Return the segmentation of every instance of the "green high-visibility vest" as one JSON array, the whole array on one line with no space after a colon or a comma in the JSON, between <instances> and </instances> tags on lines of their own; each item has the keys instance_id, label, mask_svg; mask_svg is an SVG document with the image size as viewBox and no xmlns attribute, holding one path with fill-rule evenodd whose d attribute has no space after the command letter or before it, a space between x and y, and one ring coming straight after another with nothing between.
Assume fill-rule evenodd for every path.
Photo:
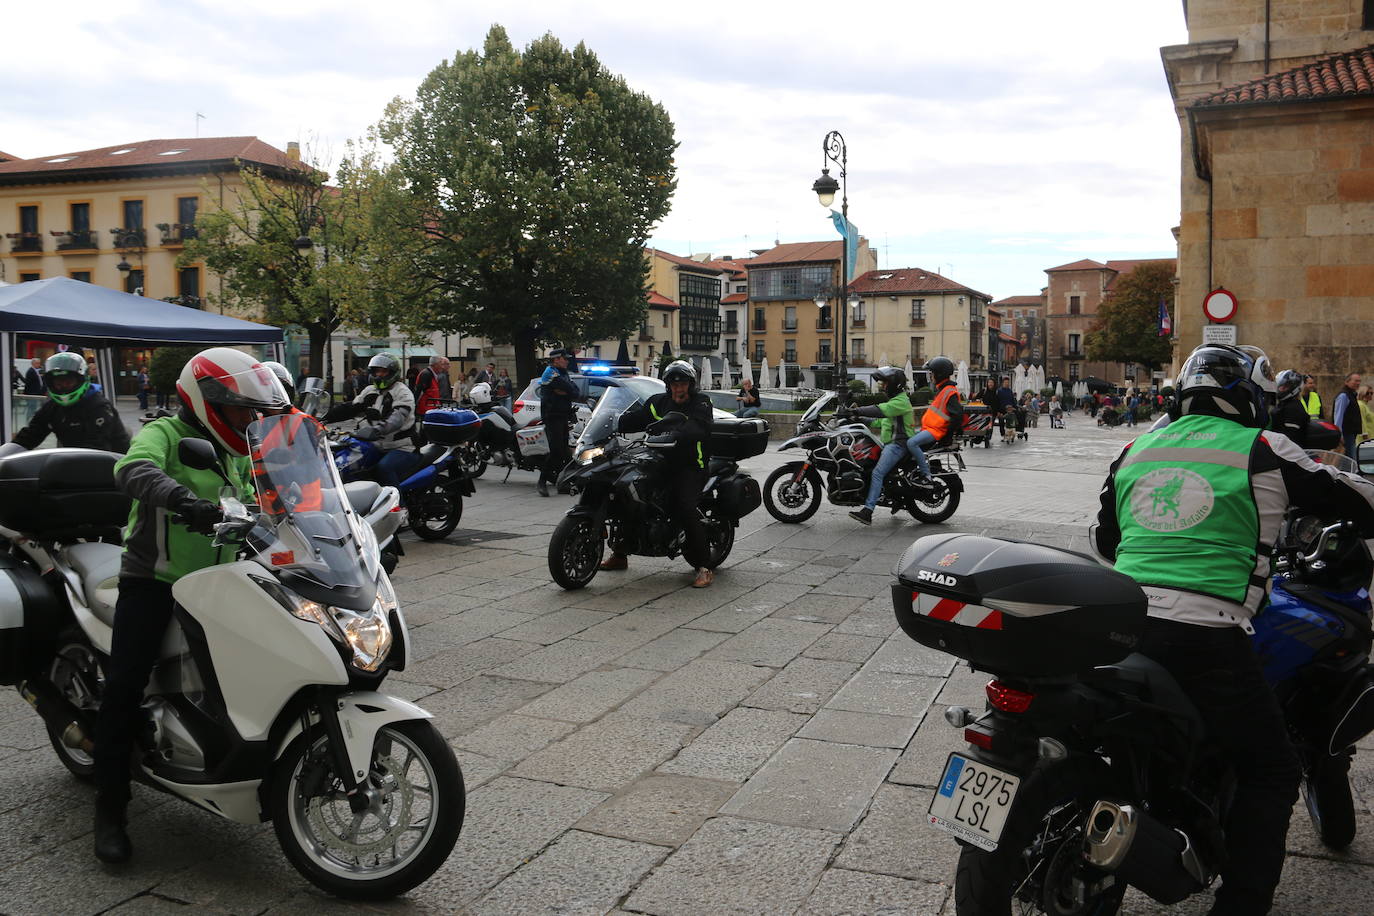
<instances>
[{"instance_id":1,"label":"green high-visibility vest","mask_svg":"<svg viewBox=\"0 0 1374 916\"><path fill-rule=\"evenodd\" d=\"M1142 584L1178 588L1243 603L1256 566L1259 519L1250 479L1250 453L1260 431L1227 420L1203 416L1186 416L1159 431L1144 434L1136 440L1116 474L1116 515L1122 535L1114 566Z\"/></svg>"}]
</instances>

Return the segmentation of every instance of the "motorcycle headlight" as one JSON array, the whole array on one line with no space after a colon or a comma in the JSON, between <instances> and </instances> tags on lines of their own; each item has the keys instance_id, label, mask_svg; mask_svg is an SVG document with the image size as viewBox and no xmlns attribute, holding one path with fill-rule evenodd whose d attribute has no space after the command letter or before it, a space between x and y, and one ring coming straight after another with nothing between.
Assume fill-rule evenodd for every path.
<instances>
[{"instance_id":1,"label":"motorcycle headlight","mask_svg":"<svg viewBox=\"0 0 1374 916\"><path fill-rule=\"evenodd\" d=\"M344 611L336 611L341 621L345 642L353 651L353 664L364 671L375 671L388 655L392 642L392 634L388 618L379 601L369 612L361 614Z\"/></svg>"},{"instance_id":2,"label":"motorcycle headlight","mask_svg":"<svg viewBox=\"0 0 1374 916\"><path fill-rule=\"evenodd\" d=\"M377 582L377 597L371 609L362 613L325 605L302 597L273 580L253 577L255 581L285 609L297 618L318 624L336 641L349 647L353 654L352 664L364 671L375 671L388 656L393 640L389 615L398 606L394 591L386 576L382 575Z\"/></svg>"},{"instance_id":3,"label":"motorcycle headlight","mask_svg":"<svg viewBox=\"0 0 1374 916\"><path fill-rule=\"evenodd\" d=\"M605 453L604 447L598 446L582 451L578 457L580 464L588 464Z\"/></svg>"},{"instance_id":4,"label":"motorcycle headlight","mask_svg":"<svg viewBox=\"0 0 1374 916\"><path fill-rule=\"evenodd\" d=\"M335 618L332 607L304 598L272 579L250 576L261 588L270 595L286 610L299 619L315 623L322 627L330 637L341 643L346 642L344 634Z\"/></svg>"}]
</instances>

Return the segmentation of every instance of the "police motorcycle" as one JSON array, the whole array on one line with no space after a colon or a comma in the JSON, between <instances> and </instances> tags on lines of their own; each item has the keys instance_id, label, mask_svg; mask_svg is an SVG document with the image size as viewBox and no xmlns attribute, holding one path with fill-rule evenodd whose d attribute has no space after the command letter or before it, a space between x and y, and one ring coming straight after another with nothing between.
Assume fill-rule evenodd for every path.
<instances>
[{"instance_id":1,"label":"police motorcycle","mask_svg":"<svg viewBox=\"0 0 1374 916\"><path fill-rule=\"evenodd\" d=\"M803 523L818 511L823 494L836 506L856 506L864 504L871 475L884 446L876 432L859 420L821 414L837 397L833 391L818 398L798 421L796 436L782 443L778 450L805 449L806 458L783 465L770 474L763 487L764 506L775 519L788 523ZM921 481L915 461L908 456L887 477L877 506L891 508L893 513L904 510L923 523L938 523L950 518L957 509L965 485L959 475L966 469L956 434L925 450L931 470L930 480Z\"/></svg>"},{"instance_id":2,"label":"police motorcycle","mask_svg":"<svg viewBox=\"0 0 1374 916\"><path fill-rule=\"evenodd\" d=\"M380 562L372 531L349 505L325 444L309 436L290 436L291 417L268 417L249 426L257 504L247 507L229 485L223 491L216 543L238 545L237 560L189 573L172 586L177 607L143 703L148 725L136 736L134 778L225 818L247 824L271 821L284 855L304 877L327 892L354 899L380 899L400 894L427 879L449 856L462 826L465 804L463 776L451 749L421 707L381 691L388 671L403 670L412 654L404 615ZM115 454L58 448L0 460L0 524L11 545L0 557L0 683L14 684L42 715L59 760L79 779L90 780L94 771L91 742L111 640L121 552L115 544L74 538L117 528L127 517L129 500L114 487ZM181 441L178 456L185 465L209 470L218 464L208 441Z\"/></svg>"},{"instance_id":3,"label":"police motorcycle","mask_svg":"<svg viewBox=\"0 0 1374 916\"><path fill-rule=\"evenodd\" d=\"M559 523L549 542L548 563L552 579L565 589L583 588L596 576L607 542L619 554L676 557L685 549L684 533L672 520L666 504L667 494L658 479L664 464L663 455L676 441L672 431L622 434L615 430L620 414L640 400L629 387L611 387L601 396L574 446L573 459L559 475L558 488L568 487L579 499ZM766 451L769 427L763 419L715 419L711 433L711 455L699 508L704 518L709 552L708 568L714 569L726 560L732 548L738 521L759 507L761 500L757 481L738 468L738 462Z\"/></svg>"},{"instance_id":4,"label":"police motorcycle","mask_svg":"<svg viewBox=\"0 0 1374 916\"><path fill-rule=\"evenodd\" d=\"M1029 912L1106 916L1116 912L1128 885L1167 905L1177 903L1213 883L1226 853L1223 829L1234 777L1220 753L1207 743L1202 718L1165 668L1132 651L1143 630L1148 602L1136 582L1082 554L1010 540L954 534L919 538L899 559L891 592L898 624L915 641L960 658L989 675L984 712L953 705L944 716L969 745L949 755L926 816L929 824L953 835L961 847L956 879L956 902L960 915ZM1374 730L1374 667L1370 665L1371 611L1368 587L1374 567L1366 544L1348 521L1289 515L1275 551L1275 582L1270 605L1254 618L1256 648L1283 710L1304 770L1303 795L1317 835L1332 847L1347 847L1356 833L1348 771L1356 742Z\"/></svg>"}]
</instances>

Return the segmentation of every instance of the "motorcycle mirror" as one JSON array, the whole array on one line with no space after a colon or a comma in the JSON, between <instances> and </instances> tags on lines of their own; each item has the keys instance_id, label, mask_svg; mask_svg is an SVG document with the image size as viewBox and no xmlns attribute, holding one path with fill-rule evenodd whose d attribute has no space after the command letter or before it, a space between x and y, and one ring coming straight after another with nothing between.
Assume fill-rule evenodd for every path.
<instances>
[{"instance_id":1,"label":"motorcycle mirror","mask_svg":"<svg viewBox=\"0 0 1374 916\"><path fill-rule=\"evenodd\" d=\"M183 465L198 470L212 470L229 486L233 485L220 466L215 448L208 440L197 438L184 438L178 444L178 458Z\"/></svg>"}]
</instances>

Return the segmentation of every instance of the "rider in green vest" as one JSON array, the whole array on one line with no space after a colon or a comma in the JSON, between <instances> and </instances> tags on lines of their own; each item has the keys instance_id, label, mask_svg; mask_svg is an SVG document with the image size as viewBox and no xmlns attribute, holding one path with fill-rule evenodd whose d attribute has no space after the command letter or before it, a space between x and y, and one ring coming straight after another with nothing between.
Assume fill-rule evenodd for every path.
<instances>
[{"instance_id":1,"label":"rider in green vest","mask_svg":"<svg viewBox=\"0 0 1374 916\"><path fill-rule=\"evenodd\" d=\"M1177 377L1178 401L1173 421L1132 441L1114 463L1102 491L1096 542L1099 552L1140 583L1149 601L1148 618L1139 651L1168 669L1202 714L1211 740L1221 747L1236 772L1236 792L1225 825L1227 860L1211 914L1262 914L1268 912L1283 865L1286 832L1301 773L1281 712L1250 642L1251 619L1268 597L1271 552L1290 504L1356 520L1366 537L1374 533L1374 484L1314 462L1282 433L1264 430L1274 383L1267 357L1257 349L1205 344L1190 355Z\"/></svg>"}]
</instances>

